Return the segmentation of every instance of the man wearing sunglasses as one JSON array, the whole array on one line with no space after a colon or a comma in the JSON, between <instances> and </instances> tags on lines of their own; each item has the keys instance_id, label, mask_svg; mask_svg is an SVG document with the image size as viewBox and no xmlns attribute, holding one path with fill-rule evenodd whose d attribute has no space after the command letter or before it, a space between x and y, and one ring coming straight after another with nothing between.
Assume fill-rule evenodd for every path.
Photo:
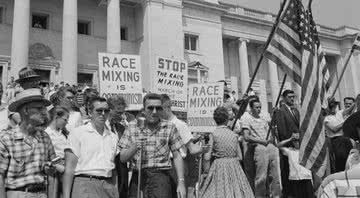
<instances>
[{"instance_id":1,"label":"man wearing sunglasses","mask_svg":"<svg viewBox=\"0 0 360 198\"><path fill-rule=\"evenodd\" d=\"M89 123L74 129L69 136L70 149L65 149L65 171L63 181L63 198L85 198L89 197L98 198L118 198L119 196L117 188L113 179L112 173L115 167L115 156L120 152L117 148L118 138L117 134L113 133L107 128L105 123L108 117L110 111L106 99L99 97L93 97L89 103L89 110L91 119Z\"/></svg>"},{"instance_id":2,"label":"man wearing sunglasses","mask_svg":"<svg viewBox=\"0 0 360 198\"><path fill-rule=\"evenodd\" d=\"M184 179L184 169L183 160L180 154L179 150L183 145L181 138L174 124L170 122L159 119L163 109L160 95L153 93L149 93L143 98L145 121L143 127L141 123L138 126L136 122L130 122L122 137L119 142L120 152L120 161L125 162L130 161L135 162L134 172L130 186L130 197L136 197L137 191L136 187L139 181L137 181L139 169L138 165L140 153L142 151L141 166L141 191L143 192L144 198L152 197L163 198L172 198L172 190L170 173L172 168L170 157L170 150L173 154L173 159L178 179L177 193L177 197L181 198L185 198L186 194Z\"/></svg>"}]
</instances>

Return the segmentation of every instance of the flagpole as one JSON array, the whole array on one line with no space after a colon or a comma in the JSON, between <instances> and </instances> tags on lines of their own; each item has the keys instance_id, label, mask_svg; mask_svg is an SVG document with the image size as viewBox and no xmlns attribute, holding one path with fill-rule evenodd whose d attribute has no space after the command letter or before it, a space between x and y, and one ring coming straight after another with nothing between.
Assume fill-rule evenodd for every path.
<instances>
[{"instance_id":1,"label":"flagpole","mask_svg":"<svg viewBox=\"0 0 360 198\"><path fill-rule=\"evenodd\" d=\"M274 117L277 110L276 107L278 106L280 99L282 91L284 87L285 82L287 77L287 74L285 74L283 78L282 82L278 95L276 102L273 108L273 114L271 119L270 126L266 137L266 141L268 139L271 131L274 124Z\"/></svg>"},{"instance_id":2,"label":"flagpole","mask_svg":"<svg viewBox=\"0 0 360 198\"><path fill-rule=\"evenodd\" d=\"M275 33L278 28L278 25L281 20L282 20L283 16L283 14L282 14L286 4L287 4L288 0L284 0L280 7L280 9L277 16L275 20L274 26L272 28L268 38L267 39L265 46L259 60L258 61L255 69L251 79L246 90L244 95L248 96L247 95L255 79L255 77L259 69L264 57L266 50L270 44L271 40ZM233 122L232 131L235 128L237 120L241 117L245 110L247 105L247 100L241 100L240 104L239 105L240 107L235 119L234 124Z\"/></svg>"},{"instance_id":3,"label":"flagpole","mask_svg":"<svg viewBox=\"0 0 360 198\"><path fill-rule=\"evenodd\" d=\"M338 89L339 86L344 74L350 60L354 51L354 50L353 46L348 56L344 66L342 70L341 74L338 80L333 92L331 96L331 98L334 97L335 94L337 89Z\"/></svg>"}]
</instances>

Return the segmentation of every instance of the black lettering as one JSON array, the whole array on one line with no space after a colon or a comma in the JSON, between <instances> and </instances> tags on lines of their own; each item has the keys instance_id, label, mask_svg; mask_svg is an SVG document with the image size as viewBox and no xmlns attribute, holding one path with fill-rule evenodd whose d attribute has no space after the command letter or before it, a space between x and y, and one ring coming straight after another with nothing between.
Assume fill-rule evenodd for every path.
<instances>
[{"instance_id":1,"label":"black lettering","mask_svg":"<svg viewBox=\"0 0 360 198\"><path fill-rule=\"evenodd\" d=\"M110 61L109 57L103 56L103 67L108 66L106 67L110 67L109 63Z\"/></svg>"}]
</instances>

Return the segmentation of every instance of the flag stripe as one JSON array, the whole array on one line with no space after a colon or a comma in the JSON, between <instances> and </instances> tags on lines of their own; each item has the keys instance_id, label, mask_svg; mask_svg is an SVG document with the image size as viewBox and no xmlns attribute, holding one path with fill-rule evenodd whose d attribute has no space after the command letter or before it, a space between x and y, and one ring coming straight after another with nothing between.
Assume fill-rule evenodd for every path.
<instances>
[{"instance_id":1,"label":"flag stripe","mask_svg":"<svg viewBox=\"0 0 360 198\"><path fill-rule=\"evenodd\" d=\"M277 41L275 42L284 46L283 47L287 49L287 51L288 51L294 55L292 56L295 56L298 61L299 59L299 64L300 66L301 54L301 49L297 49L294 45L295 44L293 40L290 38L284 38L287 34L281 31L278 32L282 32L283 35L279 34L274 35L274 39L271 41L273 42Z\"/></svg>"},{"instance_id":2,"label":"flag stripe","mask_svg":"<svg viewBox=\"0 0 360 198\"><path fill-rule=\"evenodd\" d=\"M295 45L293 46L298 46L302 43L300 43L300 38L297 32L292 29L285 24L284 23L280 23L279 26L278 31L281 30L291 37L293 39L294 43L298 43Z\"/></svg>"},{"instance_id":3,"label":"flag stripe","mask_svg":"<svg viewBox=\"0 0 360 198\"><path fill-rule=\"evenodd\" d=\"M292 64L284 63L282 58L281 60L278 56L277 56L272 53L268 50L265 54L266 57L278 65L280 69L281 69L291 77L293 78L296 83L300 84L301 80L301 77L299 72L296 72L290 68L288 66Z\"/></svg>"},{"instance_id":4,"label":"flag stripe","mask_svg":"<svg viewBox=\"0 0 360 198\"><path fill-rule=\"evenodd\" d=\"M300 74L301 57L302 56L298 57L296 55L286 48L287 46L279 43L275 40L272 40L270 44L268 49L272 52L276 55L279 56L280 59L284 59L290 60L285 62L288 62L290 61L293 62L294 68ZM269 48L273 48L271 49L269 49Z\"/></svg>"},{"instance_id":5,"label":"flag stripe","mask_svg":"<svg viewBox=\"0 0 360 198\"><path fill-rule=\"evenodd\" d=\"M313 59L307 56L311 55L307 53L311 53L307 51L302 52L304 53L303 56L307 58L302 60L303 62L308 62L308 66L307 67L303 67L305 71L302 73L304 73L302 81L301 97L301 101L300 104L303 105L303 102L306 96L309 96L306 94L308 87L309 83L311 87L314 86L314 82L310 82L310 78L311 79L313 80L312 75L314 75L317 73L313 70L315 69L313 63ZM306 55L305 54L306 52Z\"/></svg>"}]
</instances>

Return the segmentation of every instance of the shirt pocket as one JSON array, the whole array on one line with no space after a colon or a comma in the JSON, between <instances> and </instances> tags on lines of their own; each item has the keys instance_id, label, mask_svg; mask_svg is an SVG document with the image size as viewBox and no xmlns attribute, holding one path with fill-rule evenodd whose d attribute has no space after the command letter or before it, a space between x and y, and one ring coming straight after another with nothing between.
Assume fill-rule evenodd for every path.
<instances>
[{"instance_id":1,"label":"shirt pocket","mask_svg":"<svg viewBox=\"0 0 360 198\"><path fill-rule=\"evenodd\" d=\"M32 153L30 149L28 150L14 151L12 155L12 171L18 174L18 175L22 175L25 174L26 166L26 164L28 164Z\"/></svg>"},{"instance_id":2,"label":"shirt pocket","mask_svg":"<svg viewBox=\"0 0 360 198\"><path fill-rule=\"evenodd\" d=\"M164 156L168 154L169 152L168 139L165 137L159 137L157 142L156 143L156 150L155 148L156 157Z\"/></svg>"}]
</instances>

